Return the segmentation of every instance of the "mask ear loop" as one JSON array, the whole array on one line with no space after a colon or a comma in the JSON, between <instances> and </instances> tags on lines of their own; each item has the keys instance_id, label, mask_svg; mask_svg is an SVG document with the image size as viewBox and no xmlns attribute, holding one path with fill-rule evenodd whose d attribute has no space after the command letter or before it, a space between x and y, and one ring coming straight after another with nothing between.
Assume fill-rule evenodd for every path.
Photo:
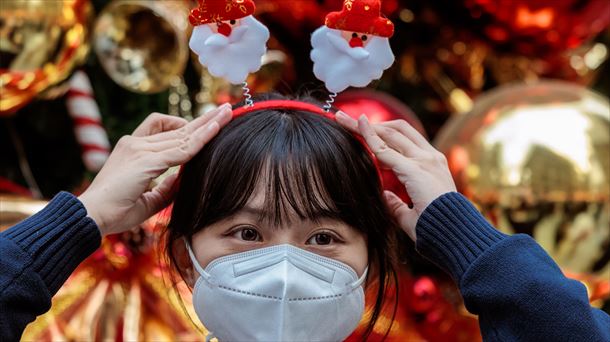
<instances>
[{"instance_id":1,"label":"mask ear loop","mask_svg":"<svg viewBox=\"0 0 610 342\"><path fill-rule=\"evenodd\" d=\"M364 271L361 277L353 283L347 287L347 293L351 292L355 290L361 286L364 282L365 281L368 274L368 269L369 267L367 266Z\"/></svg>"},{"instance_id":2,"label":"mask ear loop","mask_svg":"<svg viewBox=\"0 0 610 342\"><path fill-rule=\"evenodd\" d=\"M193 265L202 278L207 279L205 280L209 282L212 280L211 279L209 275L201 266L197 260L188 240L185 238L183 238L190 258Z\"/></svg>"}]
</instances>

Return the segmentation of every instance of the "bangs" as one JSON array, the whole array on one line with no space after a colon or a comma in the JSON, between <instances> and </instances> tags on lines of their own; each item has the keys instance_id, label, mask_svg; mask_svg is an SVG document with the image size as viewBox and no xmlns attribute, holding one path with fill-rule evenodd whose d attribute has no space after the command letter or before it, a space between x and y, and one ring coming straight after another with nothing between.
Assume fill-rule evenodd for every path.
<instances>
[{"instance_id":1,"label":"bangs","mask_svg":"<svg viewBox=\"0 0 610 342\"><path fill-rule=\"evenodd\" d=\"M193 170L204 170L199 205L195 210L196 226L203 227L229 217L243 208L258 193L264 195L260 220L278 227L290 225L292 217L315 222L321 218L330 218L352 223L358 192L350 184L370 183L371 188L375 186L376 177L368 178L365 170L359 170L352 159L353 149L366 153L358 141L350 134L333 121L313 113L266 111L260 111L236 118L202 150L204 158L195 158L201 165L186 169ZM347 181L345 177L360 178ZM345 146L352 147L351 151L346 151Z\"/></svg>"}]
</instances>

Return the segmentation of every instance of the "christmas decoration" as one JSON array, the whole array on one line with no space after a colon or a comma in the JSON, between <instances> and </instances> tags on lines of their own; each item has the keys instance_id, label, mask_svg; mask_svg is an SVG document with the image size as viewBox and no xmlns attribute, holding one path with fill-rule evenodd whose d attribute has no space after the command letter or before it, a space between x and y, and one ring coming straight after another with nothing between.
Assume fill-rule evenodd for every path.
<instances>
[{"instance_id":1,"label":"christmas decoration","mask_svg":"<svg viewBox=\"0 0 610 342\"><path fill-rule=\"evenodd\" d=\"M446 154L459 191L471 198L498 229L508 233L525 233L533 236L563 269L571 273L595 276L596 282L589 281L590 295L610 292L599 292L597 287L607 288L610 283L609 245L610 201L610 110L607 99L580 86L558 81L546 81L530 85L517 85L501 87L478 98L471 113L454 118L439 135L436 141L438 148Z\"/></svg>"},{"instance_id":2,"label":"christmas decoration","mask_svg":"<svg viewBox=\"0 0 610 342\"><path fill-rule=\"evenodd\" d=\"M540 0L536 1L518 0L503 0L490 2L486 0L470 0L465 2L474 17L482 22L487 23L483 29L485 36L501 48L508 48L526 55L549 55L578 47L605 29L610 22L610 2L603 0Z\"/></svg>"},{"instance_id":3,"label":"christmas decoration","mask_svg":"<svg viewBox=\"0 0 610 342\"><path fill-rule=\"evenodd\" d=\"M44 208L48 202L33 199L28 193L28 189L23 188L16 184L0 177L0 203L3 203L0 207L0 233L28 217L33 215Z\"/></svg>"},{"instance_id":4,"label":"christmas decoration","mask_svg":"<svg viewBox=\"0 0 610 342\"><path fill-rule=\"evenodd\" d=\"M3 177L0 177L0 194L4 194L5 193L24 196L31 196L32 194L30 190L10 180Z\"/></svg>"},{"instance_id":5,"label":"christmas decoration","mask_svg":"<svg viewBox=\"0 0 610 342\"><path fill-rule=\"evenodd\" d=\"M110 154L110 144L105 130L102 124L100 112L94 97L92 88L89 79L85 73L81 71L77 71L70 80L70 88L66 99L68 111L74 122L74 129L75 135L82 149L82 159L88 171L95 172L99 171Z\"/></svg>"},{"instance_id":6,"label":"christmas decoration","mask_svg":"<svg viewBox=\"0 0 610 342\"><path fill-rule=\"evenodd\" d=\"M199 6L191 11L189 19L194 28L189 44L190 48L199 56L199 62L206 67L212 76L224 78L234 84L239 84L245 82L248 75L260 69L262 56L266 53L266 44L270 37L269 30L261 23L252 16L255 6L251 0L240 1L234 0L225 1L221 0L198 0Z\"/></svg>"},{"instance_id":7,"label":"christmas decoration","mask_svg":"<svg viewBox=\"0 0 610 342\"><path fill-rule=\"evenodd\" d=\"M183 283L173 286L170 275L170 269L160 255L162 248L158 242L160 229L156 224L164 221L163 214L150 220L139 230L105 238L101 247L74 272L67 282L54 297L51 310L38 318L27 327L22 337L24 341L48 341L67 340L90 341L102 340L125 341L195 341L205 335L205 329L189 318L195 316L190 303L190 292Z\"/></svg>"},{"instance_id":8,"label":"christmas decoration","mask_svg":"<svg viewBox=\"0 0 610 342\"><path fill-rule=\"evenodd\" d=\"M188 13L188 3L184 1L165 0L151 1L127 1L115 0L106 6L96 21L93 36L93 47L102 67L111 78L119 85L132 92L148 94L161 92L169 88L172 78L183 74L189 55L186 35L188 24L186 17Z\"/></svg>"},{"instance_id":9,"label":"christmas decoration","mask_svg":"<svg viewBox=\"0 0 610 342\"><path fill-rule=\"evenodd\" d=\"M0 60L0 116L13 114L46 89L66 79L74 68L83 62L89 49L87 24L91 18L91 6L89 0L72 0L49 2L18 0L8 0L2 2L0 37L0 52L2 56Z\"/></svg>"},{"instance_id":10,"label":"christmas decoration","mask_svg":"<svg viewBox=\"0 0 610 342\"><path fill-rule=\"evenodd\" d=\"M311 40L312 45L311 58L314 63L314 73L317 78L324 82L327 89L332 93L338 93L350 86L359 87L364 87L372 81L380 78L384 70L390 67L394 61L394 56L390 47L388 38L392 36L394 29L392 22L388 19L381 17L379 0L346 0L343 5L343 10L339 12L333 12L327 15L325 24L313 33Z\"/></svg>"}]
</instances>

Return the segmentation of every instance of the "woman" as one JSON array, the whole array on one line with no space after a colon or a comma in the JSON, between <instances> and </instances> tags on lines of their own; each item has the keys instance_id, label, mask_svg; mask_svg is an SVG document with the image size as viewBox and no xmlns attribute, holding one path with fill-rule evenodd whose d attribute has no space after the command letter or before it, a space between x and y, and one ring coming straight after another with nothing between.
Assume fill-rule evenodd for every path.
<instances>
[{"instance_id":1,"label":"woman","mask_svg":"<svg viewBox=\"0 0 610 342\"><path fill-rule=\"evenodd\" d=\"M306 111L273 109L249 113L232 121L230 107L226 105L189 123L174 117L152 115L130 136L120 140L108 161L89 188L78 199L66 193L58 194L44 210L0 235L2 254L0 282L0 331L7 340L18 339L25 325L50 307L50 299L77 264L99 246L101 236L130 229L176 199L167 234L168 254L184 279L194 287L194 302L197 314L216 336L227 340L247 338L340 340L352 332L362 313L362 288L377 283L378 289L374 313L378 314L386 282L394 280L392 226L399 225L416 243L418 251L444 268L457 281L468 309L479 316L482 334L488 340L610 340L609 316L589 306L584 285L564 277L558 267L532 239L523 235L507 236L495 230L455 188L443 156L403 120L371 125L363 115L358 121L338 112L334 121ZM391 192L382 192L372 159L364 145L347 131L361 137L382 165L392 169L406 187L414 203L411 209ZM147 191L150 181L172 166L184 164L177 194L172 194L176 177L170 177L154 189ZM369 331L376 322L372 314Z\"/></svg>"},{"instance_id":2,"label":"woman","mask_svg":"<svg viewBox=\"0 0 610 342\"><path fill-rule=\"evenodd\" d=\"M300 103L295 101L260 110L254 108L239 114L198 154L183 167L167 233L168 254L185 281L194 288L193 297L196 312L206 327L221 340L240 341L304 341L341 341L357 327L364 310L364 286L376 283L376 303L367 332L371 330L380 313L384 294L390 284L397 281L394 268L395 234L398 230L384 202L381 185L372 158L353 134L322 114L285 106ZM249 264L247 273L236 275L233 269ZM268 99L254 101L260 106L275 103ZM186 251L192 246L193 257ZM346 287L345 283L359 285Z\"/></svg>"}]
</instances>

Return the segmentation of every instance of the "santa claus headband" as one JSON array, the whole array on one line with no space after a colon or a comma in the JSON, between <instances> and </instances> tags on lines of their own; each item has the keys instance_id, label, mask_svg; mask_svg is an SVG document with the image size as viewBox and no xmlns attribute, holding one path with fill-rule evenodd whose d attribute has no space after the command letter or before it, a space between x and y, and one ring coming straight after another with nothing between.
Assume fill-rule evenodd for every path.
<instances>
[{"instance_id":1,"label":"santa claus headband","mask_svg":"<svg viewBox=\"0 0 610 342\"><path fill-rule=\"evenodd\" d=\"M325 84L329 92L329 99L324 107L325 111L329 111L337 93L349 87L365 87L372 81L381 78L383 72L393 64L394 58L388 39L393 34L394 26L390 20L382 16L380 10L380 0L344 0L342 10L329 13L326 17L325 24L314 32L311 40L313 48L310 56L314 63L314 75ZM268 29L253 16L255 5L252 0L198 0L198 6L191 11L189 20L195 27L189 43L192 50L199 56L199 60L208 70L212 76L224 78L234 84L243 84L247 107L252 105L246 80L249 73L257 72L261 66L261 59L266 51L266 44L270 36Z\"/></svg>"}]
</instances>

